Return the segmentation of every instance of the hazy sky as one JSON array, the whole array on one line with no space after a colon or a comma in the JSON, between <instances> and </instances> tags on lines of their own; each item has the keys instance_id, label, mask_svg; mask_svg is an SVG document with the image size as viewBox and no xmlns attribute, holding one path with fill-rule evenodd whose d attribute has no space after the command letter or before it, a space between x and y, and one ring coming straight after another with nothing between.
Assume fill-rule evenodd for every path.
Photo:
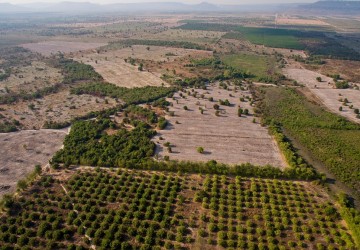
<instances>
[{"instance_id":1,"label":"hazy sky","mask_svg":"<svg viewBox=\"0 0 360 250\"><path fill-rule=\"evenodd\" d=\"M109 3L125 3L148 2L181 2L185 3L194 4L202 2L204 2L204 0L0 0L0 2L6 2L14 4L24 3L39 2L60 2L64 1L81 2L88 2L104 4ZM261 4L282 3L303 3L314 2L317 0L207 0L206 2L217 4Z\"/></svg>"}]
</instances>

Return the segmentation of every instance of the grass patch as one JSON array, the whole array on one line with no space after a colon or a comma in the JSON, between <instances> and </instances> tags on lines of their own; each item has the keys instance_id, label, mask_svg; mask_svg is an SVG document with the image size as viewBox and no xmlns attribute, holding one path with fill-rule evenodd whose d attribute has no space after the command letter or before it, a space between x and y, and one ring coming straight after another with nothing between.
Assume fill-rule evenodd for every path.
<instances>
[{"instance_id":1,"label":"grass patch","mask_svg":"<svg viewBox=\"0 0 360 250\"><path fill-rule=\"evenodd\" d=\"M274 75L277 71L276 66L276 62L275 58L270 57L266 56L251 54L247 54L243 53L245 54L240 54L226 55L222 57L222 61L227 65L235 69L240 70L244 72L251 77L256 80L263 80L268 78Z\"/></svg>"}]
</instances>

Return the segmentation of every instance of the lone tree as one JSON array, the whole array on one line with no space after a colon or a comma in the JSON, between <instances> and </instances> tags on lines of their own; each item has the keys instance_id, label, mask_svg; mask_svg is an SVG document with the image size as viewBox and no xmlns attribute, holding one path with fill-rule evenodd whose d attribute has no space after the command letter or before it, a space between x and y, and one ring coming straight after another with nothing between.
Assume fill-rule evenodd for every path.
<instances>
[{"instance_id":1,"label":"lone tree","mask_svg":"<svg viewBox=\"0 0 360 250\"><path fill-rule=\"evenodd\" d=\"M318 82L322 82L322 78L321 77L317 77L316 79Z\"/></svg>"},{"instance_id":2,"label":"lone tree","mask_svg":"<svg viewBox=\"0 0 360 250\"><path fill-rule=\"evenodd\" d=\"M243 109L239 107L238 110L238 117L241 117L243 113Z\"/></svg>"},{"instance_id":3,"label":"lone tree","mask_svg":"<svg viewBox=\"0 0 360 250\"><path fill-rule=\"evenodd\" d=\"M197 150L198 153L203 154L204 152L204 148L202 147L198 147Z\"/></svg>"}]
</instances>

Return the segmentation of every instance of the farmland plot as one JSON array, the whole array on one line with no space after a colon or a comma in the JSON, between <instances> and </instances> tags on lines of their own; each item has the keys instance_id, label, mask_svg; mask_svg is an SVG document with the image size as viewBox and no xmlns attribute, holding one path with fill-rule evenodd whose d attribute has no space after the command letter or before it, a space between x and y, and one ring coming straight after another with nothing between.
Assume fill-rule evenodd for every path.
<instances>
[{"instance_id":1,"label":"farmland plot","mask_svg":"<svg viewBox=\"0 0 360 250\"><path fill-rule=\"evenodd\" d=\"M1 150L0 159L1 164L0 169L0 198L3 194L15 191L16 185L19 180L25 178L27 174L33 171L35 165L39 165L43 166L48 163L54 153L59 150L63 143L67 130L39 130L37 131L23 131L11 133L5 133L7 134L0 133Z\"/></svg>"},{"instance_id":2,"label":"farmland plot","mask_svg":"<svg viewBox=\"0 0 360 250\"><path fill-rule=\"evenodd\" d=\"M253 114L253 109L249 102L241 102L240 97L250 96L250 92L237 90L237 92L222 89L217 85L212 85L206 90L196 90L198 93L196 97L186 95L186 98L181 98L180 94L184 96L186 94L180 93L175 94L175 100L168 100L174 104L170 109L170 113L174 111L174 116L167 115L166 117L170 123L166 129L160 131L154 140L157 144L157 152L161 157L168 156L172 159L188 161L205 161L214 160L229 164L250 163L258 165L264 165L268 164L279 167L284 168L286 165L276 144L265 128L260 125L252 115L244 115L238 117L238 109L239 104L243 110L248 109L250 114ZM217 115L213 105L219 104L220 99L224 101L229 100L231 106L227 106L221 105ZM171 153L167 148L166 144L168 141L171 145ZM203 147L205 152L201 153L196 150L200 147ZM208 100L211 96L215 100L212 102ZM204 98L200 98L203 93ZM204 114L201 114L201 108ZM234 90L234 86L230 87Z\"/></svg>"},{"instance_id":3,"label":"farmland plot","mask_svg":"<svg viewBox=\"0 0 360 250\"><path fill-rule=\"evenodd\" d=\"M302 248L317 249L355 249L354 241L346 224L342 219L334 203L329 202L330 197L318 187L307 182L297 182L211 175L199 175L136 171L122 169L114 170L79 168L75 170L60 171L41 178L35 185L24 192L23 198L16 200L22 208L15 214L15 209L0 219L0 244L10 247L27 245L34 249L87 249L91 248L112 249L150 249L154 247L161 249L241 249L261 249L298 249Z\"/></svg>"}]
</instances>

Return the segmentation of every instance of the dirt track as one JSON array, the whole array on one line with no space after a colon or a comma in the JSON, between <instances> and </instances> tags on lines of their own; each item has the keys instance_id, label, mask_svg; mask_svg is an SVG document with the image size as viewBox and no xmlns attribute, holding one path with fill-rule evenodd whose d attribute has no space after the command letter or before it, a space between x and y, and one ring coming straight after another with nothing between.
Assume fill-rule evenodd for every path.
<instances>
[{"instance_id":1,"label":"dirt track","mask_svg":"<svg viewBox=\"0 0 360 250\"><path fill-rule=\"evenodd\" d=\"M0 157L0 197L6 193L10 193L15 191L17 182L25 177L34 170L34 166L38 164L42 166L46 165L54 153L62 147L63 141L67 133L67 130L26 130L24 131L9 133L0 133L1 152Z\"/></svg>"},{"instance_id":2,"label":"dirt track","mask_svg":"<svg viewBox=\"0 0 360 250\"><path fill-rule=\"evenodd\" d=\"M236 93L216 87L209 87L207 91L197 89L199 94L207 92L211 94L205 94L205 98L213 97L215 101L211 103L208 99L196 98L186 95L186 99L181 98L178 93L175 96L178 102L171 100L174 106L169 109L175 112L175 116L166 116L170 123L166 130L161 130L154 140L157 144L157 153L163 158L166 154L172 159L187 161L204 161L215 160L219 162L231 164L247 163L248 162L257 165L264 165L268 164L282 168L287 165L283 160L276 144L273 139L268 133L267 129L261 126L257 123L253 123L253 116L248 116L238 117L237 112L239 104L243 109L248 108L251 115L253 112L249 102L240 102L239 97L251 94L246 91ZM221 106L222 110L220 116L216 116L213 106L220 99L224 100L228 99L232 105L231 107ZM171 154L164 145L165 142L169 142L173 145ZM206 150L203 154L197 153L197 147L202 147ZM200 106L205 110L203 115L199 110ZM185 104L189 109L188 111L184 110ZM230 93L234 97L229 97ZM160 141L160 136L164 139ZM199 101L200 105L195 104Z\"/></svg>"}]
</instances>

